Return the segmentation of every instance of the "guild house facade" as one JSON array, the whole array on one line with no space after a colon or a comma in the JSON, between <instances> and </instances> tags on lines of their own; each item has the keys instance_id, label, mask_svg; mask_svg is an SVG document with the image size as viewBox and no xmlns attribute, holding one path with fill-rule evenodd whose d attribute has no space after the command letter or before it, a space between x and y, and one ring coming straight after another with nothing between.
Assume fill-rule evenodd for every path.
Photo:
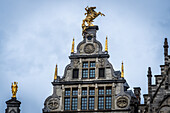
<instances>
[{"instance_id":1,"label":"guild house facade","mask_svg":"<svg viewBox=\"0 0 170 113\"><path fill-rule=\"evenodd\" d=\"M156 84L152 84L152 74L150 66L148 69L148 94L144 94L144 104L141 104L141 98L140 87L135 87L134 91L128 90L129 86L124 76L123 61L121 71L115 70L109 60L108 46L107 37L104 47L102 45L97 39L97 32L100 28L96 25L91 24L95 18L100 15L106 16L100 12L96 12L95 9L97 7L85 7L87 17L83 20L82 27L82 41L77 45L76 52L75 49L74 40L73 38L71 53L69 57L70 62L65 68L64 73L61 77L57 75L57 64L55 71L54 80L52 83L53 89L53 93L46 98L44 102L44 107L42 110L43 113L103 113L107 112L108 113L170 113L170 57L168 54L168 42L166 37L164 47L165 64L161 66L161 75L155 75L156 79ZM16 99L17 84L16 82L12 85L13 97L5 103L8 105L5 113L20 113L20 109L19 109L21 102Z\"/></svg>"}]
</instances>

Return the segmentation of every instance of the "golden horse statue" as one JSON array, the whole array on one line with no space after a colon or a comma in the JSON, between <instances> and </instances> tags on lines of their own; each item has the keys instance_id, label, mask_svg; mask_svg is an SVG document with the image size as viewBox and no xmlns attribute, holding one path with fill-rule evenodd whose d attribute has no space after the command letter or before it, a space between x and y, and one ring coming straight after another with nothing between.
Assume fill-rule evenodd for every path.
<instances>
[{"instance_id":1,"label":"golden horse statue","mask_svg":"<svg viewBox=\"0 0 170 113\"><path fill-rule=\"evenodd\" d=\"M85 19L84 18L82 25L83 31L83 33L88 26L93 26L92 22L95 22L93 20L100 15L102 16L106 16L104 14L100 12L97 12L93 9L96 9L96 7L88 7L88 5L85 9L87 12L84 14L87 15ZM87 27L85 23L85 21L88 25Z\"/></svg>"},{"instance_id":2,"label":"golden horse statue","mask_svg":"<svg viewBox=\"0 0 170 113\"><path fill-rule=\"evenodd\" d=\"M17 87L18 82L13 82L15 83L12 83L11 89L12 87L12 92L13 96L11 97L16 97L17 89L18 91L18 85Z\"/></svg>"}]
</instances>

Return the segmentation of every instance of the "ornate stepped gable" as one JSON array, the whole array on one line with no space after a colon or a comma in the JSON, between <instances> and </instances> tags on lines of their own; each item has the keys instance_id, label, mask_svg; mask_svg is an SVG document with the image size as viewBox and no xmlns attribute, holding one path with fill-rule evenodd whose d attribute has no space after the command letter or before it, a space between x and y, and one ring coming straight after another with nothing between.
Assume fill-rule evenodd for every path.
<instances>
[{"instance_id":1,"label":"ornate stepped gable","mask_svg":"<svg viewBox=\"0 0 170 113\"><path fill-rule=\"evenodd\" d=\"M99 28L93 25L91 26L82 26L83 30L83 40L78 44L76 53L74 50L74 38L72 44L71 55L69 56L70 62L65 69L64 74L61 78L55 73L54 81L52 82L53 88L53 94L46 99L44 104L43 113L48 113L55 112L53 113L64 112L62 113L71 112L84 112L84 113L88 111L93 112L108 112L113 113L111 112L117 113L115 112L129 113L130 111L135 112L135 109L138 102L135 96L131 90L127 90L129 87L124 77L123 72L123 68L122 69L122 76L120 71L115 71L112 65L108 59L109 57L107 43L107 37L106 39L105 50L103 51L102 45L97 39L96 33ZM123 64L122 62L122 68Z\"/></svg>"}]
</instances>

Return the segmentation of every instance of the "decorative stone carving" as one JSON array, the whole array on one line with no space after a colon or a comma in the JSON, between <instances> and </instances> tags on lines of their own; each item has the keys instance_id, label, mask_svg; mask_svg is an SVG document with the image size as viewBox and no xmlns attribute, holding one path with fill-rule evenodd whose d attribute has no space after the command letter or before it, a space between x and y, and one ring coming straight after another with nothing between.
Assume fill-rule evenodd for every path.
<instances>
[{"instance_id":1,"label":"decorative stone carving","mask_svg":"<svg viewBox=\"0 0 170 113\"><path fill-rule=\"evenodd\" d=\"M125 97L120 97L117 99L117 103L116 103L119 108L123 108L127 107L128 103L128 99Z\"/></svg>"},{"instance_id":2,"label":"decorative stone carving","mask_svg":"<svg viewBox=\"0 0 170 113\"><path fill-rule=\"evenodd\" d=\"M95 48L93 44L86 44L84 48L84 52L88 54L93 53L95 50Z\"/></svg>"},{"instance_id":3,"label":"decorative stone carving","mask_svg":"<svg viewBox=\"0 0 170 113\"><path fill-rule=\"evenodd\" d=\"M79 60L74 60L73 63L74 63L74 67L77 68L78 68L78 67L80 64Z\"/></svg>"},{"instance_id":4,"label":"decorative stone carving","mask_svg":"<svg viewBox=\"0 0 170 113\"><path fill-rule=\"evenodd\" d=\"M59 99L57 98L51 98L47 103L47 105L48 109L53 110L55 110L59 108L60 102L59 104Z\"/></svg>"}]
</instances>

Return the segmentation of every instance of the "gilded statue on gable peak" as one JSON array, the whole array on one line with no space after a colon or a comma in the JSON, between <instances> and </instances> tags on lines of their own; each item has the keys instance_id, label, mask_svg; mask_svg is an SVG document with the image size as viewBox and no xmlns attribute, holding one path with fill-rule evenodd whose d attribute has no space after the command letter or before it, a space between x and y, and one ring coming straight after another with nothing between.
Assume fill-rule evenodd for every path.
<instances>
[{"instance_id":1,"label":"gilded statue on gable peak","mask_svg":"<svg viewBox=\"0 0 170 113\"><path fill-rule=\"evenodd\" d=\"M93 26L92 22L95 22L93 20L100 15L102 16L106 16L104 14L100 12L97 12L93 9L96 9L96 7L88 7L88 5L85 9L86 11L85 16L86 14L86 17L83 21L82 25L83 31L84 32L86 28L88 28L88 26ZM87 25L86 27L85 21L87 24Z\"/></svg>"}]
</instances>

